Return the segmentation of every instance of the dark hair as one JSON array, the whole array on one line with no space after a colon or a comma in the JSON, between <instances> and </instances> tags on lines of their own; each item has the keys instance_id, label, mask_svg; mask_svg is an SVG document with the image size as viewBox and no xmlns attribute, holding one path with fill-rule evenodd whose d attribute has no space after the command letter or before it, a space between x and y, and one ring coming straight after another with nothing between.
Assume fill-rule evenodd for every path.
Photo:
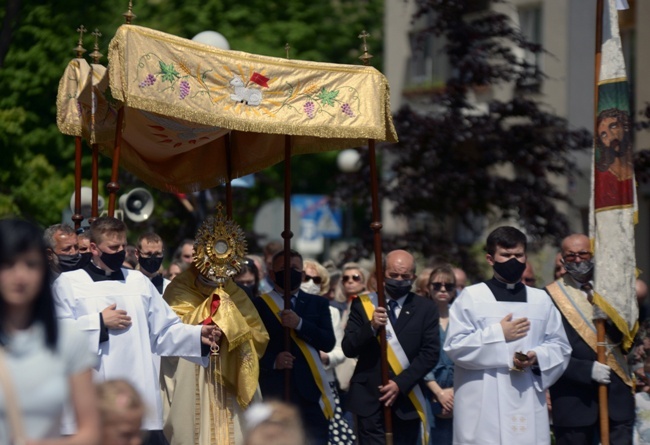
<instances>
[{"instance_id":1,"label":"dark hair","mask_svg":"<svg viewBox=\"0 0 650 445\"><path fill-rule=\"evenodd\" d=\"M297 251L293 249L289 249L289 254L290 258L296 258L294 257L300 258L301 262L303 261L303 258L301 254ZM285 253L284 249L277 252L273 255L271 264L273 264L276 260L276 259L281 257L283 258L285 257Z\"/></svg>"},{"instance_id":2,"label":"dark hair","mask_svg":"<svg viewBox=\"0 0 650 445\"><path fill-rule=\"evenodd\" d=\"M253 291L255 297L259 295L259 282L260 282L258 269L255 263L251 258L245 257L242 263L241 268L238 274L234 278L237 283L236 278L244 274L249 272L253 274L254 278L254 287Z\"/></svg>"},{"instance_id":3,"label":"dark hair","mask_svg":"<svg viewBox=\"0 0 650 445\"><path fill-rule=\"evenodd\" d=\"M527 248L527 242L526 235L516 228L509 226L501 226L494 230L488 235L486 243L486 250L488 254L493 256L496 250L497 246L508 249L514 248L519 245L523 245L525 252Z\"/></svg>"},{"instance_id":4,"label":"dark hair","mask_svg":"<svg viewBox=\"0 0 650 445\"><path fill-rule=\"evenodd\" d=\"M13 264L17 256L36 249L43 259L43 278L40 289L36 298L32 304L32 310L30 324L40 322L44 325L46 345L51 349L56 349L58 333L54 302L50 286L50 272L47 260L43 231L35 225L27 221L13 218L0 220L0 267ZM0 314L6 314L7 312L4 296L0 295ZM4 320L0 318L0 334L4 334Z\"/></svg>"},{"instance_id":5,"label":"dark hair","mask_svg":"<svg viewBox=\"0 0 650 445\"><path fill-rule=\"evenodd\" d=\"M138 250L142 250L142 242L145 241L151 244L155 244L160 243L164 245L162 238L157 234L153 232L148 232L141 235L140 236L137 241L136 246Z\"/></svg>"}]
</instances>

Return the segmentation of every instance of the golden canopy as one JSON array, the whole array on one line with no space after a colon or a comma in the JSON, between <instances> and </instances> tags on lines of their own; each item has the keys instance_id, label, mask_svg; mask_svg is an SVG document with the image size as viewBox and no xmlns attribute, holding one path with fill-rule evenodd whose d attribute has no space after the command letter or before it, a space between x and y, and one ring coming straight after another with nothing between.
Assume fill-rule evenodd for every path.
<instances>
[{"instance_id":1,"label":"golden canopy","mask_svg":"<svg viewBox=\"0 0 650 445\"><path fill-rule=\"evenodd\" d=\"M171 192L188 192L212 187L227 180L226 143L225 134L229 134L232 179L252 173L284 160L284 135L292 135L292 154L304 154L366 145L368 139L392 142L397 140L390 112L388 83L380 72L371 67L311 62L269 57L220 49L139 26L122 25L110 43L108 68L76 59L70 63L60 83L57 103L59 128L65 134L83 136L110 157L113 153L117 110L124 105L124 119L120 160L122 166L152 186Z\"/></svg>"}]
</instances>

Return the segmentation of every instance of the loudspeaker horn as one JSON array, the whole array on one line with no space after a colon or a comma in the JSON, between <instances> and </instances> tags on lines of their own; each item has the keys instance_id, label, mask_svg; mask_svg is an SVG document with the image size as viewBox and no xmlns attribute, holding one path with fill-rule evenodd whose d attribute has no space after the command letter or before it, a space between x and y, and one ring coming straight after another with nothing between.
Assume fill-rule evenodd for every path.
<instances>
[{"instance_id":1,"label":"loudspeaker horn","mask_svg":"<svg viewBox=\"0 0 650 445\"><path fill-rule=\"evenodd\" d=\"M81 189L81 213L84 217L86 219L90 218L91 214L92 206L92 187L83 186ZM98 211L100 212L103 210L105 202L104 198L100 195L98 195ZM74 214L75 196L75 192L73 192L70 199L70 209Z\"/></svg>"},{"instance_id":2,"label":"loudspeaker horn","mask_svg":"<svg viewBox=\"0 0 650 445\"><path fill-rule=\"evenodd\" d=\"M141 222L147 220L152 215L154 207L154 202L153 197L149 191L143 188L136 188L119 198L119 207L123 210L126 217L132 221L137 222Z\"/></svg>"}]
</instances>

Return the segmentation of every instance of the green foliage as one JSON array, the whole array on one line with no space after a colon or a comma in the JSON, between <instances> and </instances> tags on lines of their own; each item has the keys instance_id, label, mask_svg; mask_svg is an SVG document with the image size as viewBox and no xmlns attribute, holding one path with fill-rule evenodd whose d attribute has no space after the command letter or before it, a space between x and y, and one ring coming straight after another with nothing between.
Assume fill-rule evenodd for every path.
<instances>
[{"instance_id":1,"label":"green foliage","mask_svg":"<svg viewBox=\"0 0 650 445\"><path fill-rule=\"evenodd\" d=\"M106 56L109 41L123 21L128 1L98 1L64 0L57 2L23 0L19 15L13 24L10 46L0 72L0 150L3 155L0 164L0 215L20 215L31 218L44 226L60 221L62 209L67 208L74 183L74 139L61 134L56 126L56 97L59 80L66 66L73 57L78 35L75 30L83 23L89 31L82 38L88 53L92 51L94 39L89 33L97 27L101 33L100 50ZM232 49L285 58L285 43L290 43L290 58L295 59L340 63L359 64L359 32L366 28L372 35L371 43L375 66L381 66L383 1L377 0L328 0L314 2L310 0L227 2L220 0L146 0L135 2L136 25L144 26L187 38L206 30L217 30L228 39ZM199 216L188 214L174 195L152 190L156 203L154 214L146 223L131 224L132 233L152 228L160 232L171 246L185 237L193 236ZM235 217L249 230L255 212L264 201L282 194L283 168L280 164L258 175L256 186L250 190L234 189ZM328 177L335 168L335 152L297 157L292 162L294 193L330 193L335 186L333 182L314 179ZM127 172L120 172L121 194L143 184ZM174 66L161 64L161 79L173 82L180 76ZM100 178L107 182L110 175L110 161L104 158L100 160ZM89 149L84 145L83 178L90 179ZM332 105L336 92L323 92L322 102ZM223 186L213 190L212 194L223 201ZM4 17L7 6L0 6L0 17Z\"/></svg>"}]
</instances>

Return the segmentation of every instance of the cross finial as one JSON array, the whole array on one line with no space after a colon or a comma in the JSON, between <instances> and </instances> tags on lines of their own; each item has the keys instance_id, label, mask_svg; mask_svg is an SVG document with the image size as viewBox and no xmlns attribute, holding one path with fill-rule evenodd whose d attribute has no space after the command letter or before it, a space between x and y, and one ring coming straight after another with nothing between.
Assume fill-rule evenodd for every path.
<instances>
[{"instance_id":1,"label":"cross finial","mask_svg":"<svg viewBox=\"0 0 650 445\"><path fill-rule=\"evenodd\" d=\"M290 48L291 48L288 42L285 44L286 58L289 59L290 57Z\"/></svg>"},{"instance_id":2,"label":"cross finial","mask_svg":"<svg viewBox=\"0 0 650 445\"><path fill-rule=\"evenodd\" d=\"M103 55L99 52L99 45L98 41L99 39L102 35L100 31L96 28L95 29L92 33L92 34L95 38L94 50L90 55L92 58L95 64L98 64L100 59Z\"/></svg>"},{"instance_id":3,"label":"cross finial","mask_svg":"<svg viewBox=\"0 0 650 445\"><path fill-rule=\"evenodd\" d=\"M77 31L79 34L79 38L77 47L73 50L77 53L77 58L81 58L86 51L83 47L83 34L88 30L84 27L83 23L78 29L77 27Z\"/></svg>"},{"instance_id":4,"label":"cross finial","mask_svg":"<svg viewBox=\"0 0 650 445\"><path fill-rule=\"evenodd\" d=\"M132 0L129 0L129 2L128 11L122 15L125 17L125 23L127 24L131 24L133 20L138 17L133 13L133 4Z\"/></svg>"},{"instance_id":5,"label":"cross finial","mask_svg":"<svg viewBox=\"0 0 650 445\"><path fill-rule=\"evenodd\" d=\"M363 41L362 49L363 53L359 58L363 62L364 66L369 64L369 60L373 57L368 51L369 49L367 43L367 38L371 36L370 35L366 30L364 30L359 34L358 38L362 39Z\"/></svg>"}]
</instances>

